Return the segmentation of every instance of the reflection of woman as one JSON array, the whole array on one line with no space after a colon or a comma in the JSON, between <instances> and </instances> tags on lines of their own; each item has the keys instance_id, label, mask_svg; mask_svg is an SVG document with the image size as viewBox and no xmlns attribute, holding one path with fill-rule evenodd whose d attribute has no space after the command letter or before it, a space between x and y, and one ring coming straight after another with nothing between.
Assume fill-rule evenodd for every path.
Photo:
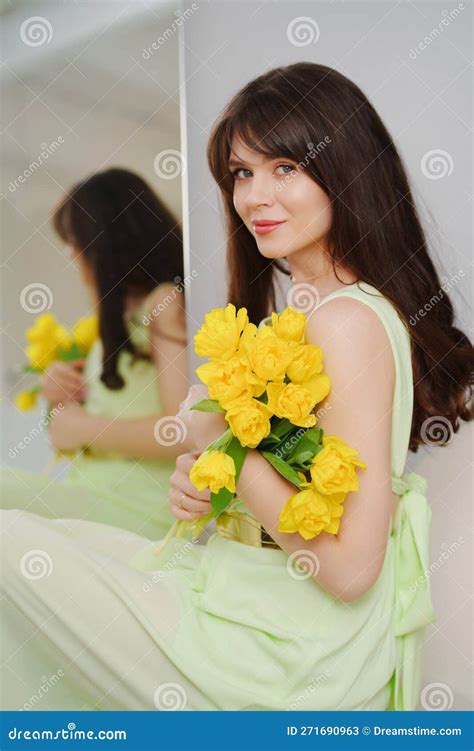
<instances>
[{"instance_id":1,"label":"reflection of woman","mask_svg":"<svg viewBox=\"0 0 474 751\"><path fill-rule=\"evenodd\" d=\"M247 454L237 488L239 497L232 513L223 514L206 546L192 544L191 540L174 539L158 559L137 535L118 541L116 530L85 524L73 531L26 514L6 514L6 623L14 627L25 616L20 643L9 637L14 688L9 677L9 700L20 705L41 676L64 668L63 686L48 693L46 706L65 709L86 706L103 709L189 708L194 709L414 709L419 696L421 628L434 619L427 577L430 513L421 476L403 473L407 449L417 450L430 415L439 415L451 426L468 417L465 388L469 380L471 352L467 338L454 326L450 302L445 295L415 331L403 323L439 287L398 154L382 122L359 89L339 73L319 65L299 64L265 73L238 93L214 128L209 147L210 168L223 193L229 221L230 300L238 306L245 305L254 323L267 316L274 304L273 273L285 256L299 289L321 297L308 323L307 338L321 345L333 389L321 412L320 426L358 448L369 469L361 475L361 491L348 497L338 536L323 533L312 540L278 531L279 513L293 489L254 449ZM209 510L209 494L192 489L188 475L197 454L224 429L223 416L188 410L204 389L193 386L179 413L186 425L188 446L197 450L179 457L169 499L177 519L197 517ZM43 578L33 584L19 572L28 565L28 551L41 546L54 561ZM41 634L42 615L50 607L55 612ZM327 133L331 142L324 150L312 149ZM311 571L303 572L292 562L307 559ZM85 608L91 614L86 622L76 617Z\"/></svg>"},{"instance_id":2,"label":"reflection of woman","mask_svg":"<svg viewBox=\"0 0 474 751\"><path fill-rule=\"evenodd\" d=\"M81 374L82 362L54 364L46 373L42 392L53 406L60 405L50 427L51 440L56 449L71 450L91 447L78 458L64 481L53 482L46 477L11 469L2 475L2 504L9 508L20 508L49 517L77 517L122 527L152 538L161 537L173 521L167 502L168 487L176 456L182 449L172 417L187 392L185 315L182 288L175 283L184 277L180 230L175 220L150 187L137 175L122 169L111 169L88 178L73 188L62 200L54 212L53 223L58 234L68 246L98 313L100 336L89 355ZM166 414L171 422L157 423Z\"/></svg>"}]
</instances>

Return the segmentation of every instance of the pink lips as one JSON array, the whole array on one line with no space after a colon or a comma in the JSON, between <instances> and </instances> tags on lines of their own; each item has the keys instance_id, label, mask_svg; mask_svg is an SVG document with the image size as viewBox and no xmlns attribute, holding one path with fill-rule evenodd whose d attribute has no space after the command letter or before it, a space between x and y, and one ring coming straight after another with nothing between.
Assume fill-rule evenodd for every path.
<instances>
[{"instance_id":1,"label":"pink lips","mask_svg":"<svg viewBox=\"0 0 474 751\"><path fill-rule=\"evenodd\" d=\"M285 222L281 221L276 222L272 220L260 220L253 223L256 234L262 235L267 234L271 232Z\"/></svg>"}]
</instances>

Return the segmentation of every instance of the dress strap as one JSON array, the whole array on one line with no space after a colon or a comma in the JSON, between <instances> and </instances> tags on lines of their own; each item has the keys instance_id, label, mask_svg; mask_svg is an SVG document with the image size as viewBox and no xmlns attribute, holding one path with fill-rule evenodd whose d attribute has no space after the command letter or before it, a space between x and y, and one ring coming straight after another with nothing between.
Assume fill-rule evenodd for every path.
<instances>
[{"instance_id":1,"label":"dress strap","mask_svg":"<svg viewBox=\"0 0 474 751\"><path fill-rule=\"evenodd\" d=\"M437 619L433 606L430 588L429 555L431 524L432 513L426 497L427 481L420 475L412 472L392 477L392 491L400 496L391 534L393 539L395 562L395 600L394 623L397 646L396 667L393 678L392 710L416 710L421 686L422 666L422 655L421 644L423 627Z\"/></svg>"}]
</instances>

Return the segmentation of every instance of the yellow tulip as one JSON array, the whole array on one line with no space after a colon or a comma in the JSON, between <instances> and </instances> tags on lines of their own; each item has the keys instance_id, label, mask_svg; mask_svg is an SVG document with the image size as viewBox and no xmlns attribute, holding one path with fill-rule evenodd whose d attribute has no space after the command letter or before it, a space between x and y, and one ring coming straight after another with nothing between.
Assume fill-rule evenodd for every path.
<instances>
[{"instance_id":1,"label":"yellow tulip","mask_svg":"<svg viewBox=\"0 0 474 751\"><path fill-rule=\"evenodd\" d=\"M290 380L294 383L301 384L311 379L316 375L321 374L323 366L323 358L321 349L315 345L307 344L302 344L295 350L293 359L287 369L287 374Z\"/></svg>"},{"instance_id":2,"label":"yellow tulip","mask_svg":"<svg viewBox=\"0 0 474 751\"><path fill-rule=\"evenodd\" d=\"M271 428L270 419L272 415L270 411L265 404L254 399L252 399L245 404L239 404L229 409L226 413L225 417L229 424L232 434L238 439L242 446L254 448L265 438L269 435Z\"/></svg>"},{"instance_id":3,"label":"yellow tulip","mask_svg":"<svg viewBox=\"0 0 474 751\"><path fill-rule=\"evenodd\" d=\"M72 332L72 338L84 355L88 353L94 343L98 338L99 334L98 325L98 319L96 315L80 318L74 326Z\"/></svg>"},{"instance_id":4,"label":"yellow tulip","mask_svg":"<svg viewBox=\"0 0 474 751\"><path fill-rule=\"evenodd\" d=\"M344 510L343 504L345 497L345 493L337 493L330 496L323 496L309 483L303 483L304 489L291 496L286 503L280 514L279 531L290 533L298 532L306 540L314 538L323 531L334 534L339 532L340 520Z\"/></svg>"},{"instance_id":5,"label":"yellow tulip","mask_svg":"<svg viewBox=\"0 0 474 751\"><path fill-rule=\"evenodd\" d=\"M272 327L278 337L290 341L300 343L303 338L306 324L306 316L301 312L296 311L289 306L280 314L273 312L271 317Z\"/></svg>"},{"instance_id":6,"label":"yellow tulip","mask_svg":"<svg viewBox=\"0 0 474 751\"><path fill-rule=\"evenodd\" d=\"M266 382L258 379L251 371L248 363L244 357L234 356L228 360L212 361L198 367L196 373L202 382L208 386L209 398L217 400L224 409L244 403L248 403L251 398L259 396L265 391Z\"/></svg>"},{"instance_id":7,"label":"yellow tulip","mask_svg":"<svg viewBox=\"0 0 474 751\"><path fill-rule=\"evenodd\" d=\"M195 351L199 356L213 359L228 359L235 354L239 346L241 333L249 322L246 308L242 308L237 311L234 305L229 303L226 308L214 309L205 316L205 322L194 337Z\"/></svg>"},{"instance_id":8,"label":"yellow tulip","mask_svg":"<svg viewBox=\"0 0 474 751\"><path fill-rule=\"evenodd\" d=\"M292 343L278 337L276 335L271 327L263 326L256 334L253 341L246 352L250 366L254 373L261 379L267 381L283 381L285 376L286 370L293 358L294 354L294 349L291 345Z\"/></svg>"},{"instance_id":9,"label":"yellow tulip","mask_svg":"<svg viewBox=\"0 0 474 751\"><path fill-rule=\"evenodd\" d=\"M323 449L314 457L310 471L312 481L320 493L329 495L335 492L353 492L359 490L359 483L355 468L366 469L367 465L355 457L360 453L353 449L342 440L334 436L324 436L322 441Z\"/></svg>"},{"instance_id":10,"label":"yellow tulip","mask_svg":"<svg viewBox=\"0 0 474 751\"><path fill-rule=\"evenodd\" d=\"M26 338L31 343L35 343L39 341L43 341L51 337L59 325L53 314L49 313L43 313L37 317L33 326L26 330Z\"/></svg>"},{"instance_id":11,"label":"yellow tulip","mask_svg":"<svg viewBox=\"0 0 474 751\"><path fill-rule=\"evenodd\" d=\"M18 409L22 411L27 411L32 409L36 407L38 400L38 391L26 391L20 392L16 395L15 400L15 404Z\"/></svg>"},{"instance_id":12,"label":"yellow tulip","mask_svg":"<svg viewBox=\"0 0 474 751\"><path fill-rule=\"evenodd\" d=\"M295 425L307 428L316 425L316 415L310 414L316 403L312 394L303 386L297 384L273 383L269 383L267 387L268 403L268 407L272 413L281 418L285 418Z\"/></svg>"},{"instance_id":13,"label":"yellow tulip","mask_svg":"<svg viewBox=\"0 0 474 751\"><path fill-rule=\"evenodd\" d=\"M189 476L191 481L199 491L209 488L212 493L217 493L224 487L228 489L231 493L235 493L235 466L233 458L222 451L211 451L201 454L192 467Z\"/></svg>"}]
</instances>

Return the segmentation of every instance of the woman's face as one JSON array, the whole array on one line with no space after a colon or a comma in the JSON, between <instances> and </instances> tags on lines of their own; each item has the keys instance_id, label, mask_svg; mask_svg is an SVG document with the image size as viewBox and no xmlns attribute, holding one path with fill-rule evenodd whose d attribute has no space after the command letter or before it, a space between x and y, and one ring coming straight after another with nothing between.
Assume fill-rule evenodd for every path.
<instances>
[{"instance_id":1,"label":"woman's face","mask_svg":"<svg viewBox=\"0 0 474 751\"><path fill-rule=\"evenodd\" d=\"M332 212L329 197L303 168L297 169L297 162L283 158L271 158L251 150L234 136L228 168L234 173L234 186L233 201L235 209L255 239L260 253L270 259L286 257L305 250L314 251L316 246L325 247L325 239L331 224ZM278 224L270 225L258 224L269 220Z\"/></svg>"}]
</instances>

